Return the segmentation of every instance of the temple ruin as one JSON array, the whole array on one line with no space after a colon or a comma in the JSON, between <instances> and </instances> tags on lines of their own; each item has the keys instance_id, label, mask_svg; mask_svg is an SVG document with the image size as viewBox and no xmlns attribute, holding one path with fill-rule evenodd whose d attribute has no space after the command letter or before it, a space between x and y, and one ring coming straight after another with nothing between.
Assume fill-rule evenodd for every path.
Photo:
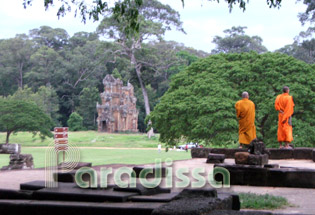
<instances>
[{"instance_id":1,"label":"temple ruin","mask_svg":"<svg viewBox=\"0 0 315 215\"><path fill-rule=\"evenodd\" d=\"M98 124L98 132L107 132L111 133L116 132L124 132L128 131L133 132L138 132L137 125L138 127L138 111L136 108L136 103L137 99L134 95L134 88L132 84L128 83L127 86L123 86L123 82L119 79L115 79L112 75L107 75L103 80L104 88L104 92L100 94L102 104L97 104L96 106L98 114L97 122Z\"/></svg>"}]
</instances>

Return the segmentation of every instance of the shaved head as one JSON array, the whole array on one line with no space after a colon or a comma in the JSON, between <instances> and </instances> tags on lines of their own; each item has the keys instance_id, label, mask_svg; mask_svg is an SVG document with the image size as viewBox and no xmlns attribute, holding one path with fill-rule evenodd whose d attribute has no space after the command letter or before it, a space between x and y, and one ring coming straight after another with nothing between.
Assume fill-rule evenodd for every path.
<instances>
[{"instance_id":1,"label":"shaved head","mask_svg":"<svg viewBox=\"0 0 315 215\"><path fill-rule=\"evenodd\" d=\"M288 93L289 91L289 87L285 86L283 88L283 93Z\"/></svg>"},{"instance_id":2,"label":"shaved head","mask_svg":"<svg viewBox=\"0 0 315 215\"><path fill-rule=\"evenodd\" d=\"M249 98L249 96L248 91L247 93L246 91L242 93L242 98Z\"/></svg>"}]
</instances>

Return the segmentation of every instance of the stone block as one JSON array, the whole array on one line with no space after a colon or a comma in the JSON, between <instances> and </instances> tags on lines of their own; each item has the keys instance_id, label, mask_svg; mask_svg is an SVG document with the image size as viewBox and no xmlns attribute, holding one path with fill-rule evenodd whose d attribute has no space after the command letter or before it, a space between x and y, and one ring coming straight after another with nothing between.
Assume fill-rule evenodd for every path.
<instances>
[{"instance_id":1,"label":"stone block","mask_svg":"<svg viewBox=\"0 0 315 215\"><path fill-rule=\"evenodd\" d=\"M231 210L240 210L241 207L240 200L239 196L236 194L227 193L223 192L219 192L218 194L218 198L222 198L223 195L223 197L226 196L230 196L232 197L232 201Z\"/></svg>"},{"instance_id":2,"label":"stone block","mask_svg":"<svg viewBox=\"0 0 315 215\"><path fill-rule=\"evenodd\" d=\"M44 181L36 180L38 181L33 181L25 183L20 184L20 190L27 190L34 191L46 188L45 181ZM59 182L58 185L58 187L71 188L77 187L78 186L74 183L65 183Z\"/></svg>"},{"instance_id":3,"label":"stone block","mask_svg":"<svg viewBox=\"0 0 315 215\"><path fill-rule=\"evenodd\" d=\"M116 186L114 187L114 191L129 192L137 193L141 195L153 195L161 193L170 193L171 191L170 189L166 188L162 188L158 186L154 188L147 188L142 185L143 184L138 183L137 185L136 183L136 187L132 187L122 188L118 186Z\"/></svg>"},{"instance_id":4,"label":"stone block","mask_svg":"<svg viewBox=\"0 0 315 215\"><path fill-rule=\"evenodd\" d=\"M249 211L241 211L225 210L217 210L215 211L214 211L208 214L209 215L277 215L273 213L272 212L258 211L253 210ZM281 214L284 215L288 215L286 214Z\"/></svg>"},{"instance_id":5,"label":"stone block","mask_svg":"<svg viewBox=\"0 0 315 215\"><path fill-rule=\"evenodd\" d=\"M0 189L0 199L31 199L32 197L33 192L32 191L28 191L22 190L23 191L12 190L4 189Z\"/></svg>"},{"instance_id":6,"label":"stone block","mask_svg":"<svg viewBox=\"0 0 315 215\"><path fill-rule=\"evenodd\" d=\"M269 169L268 172L268 176L267 180L268 182L268 186L281 187L286 187L307 188L315 188L315 170L309 169L284 168L279 168L281 169Z\"/></svg>"},{"instance_id":7,"label":"stone block","mask_svg":"<svg viewBox=\"0 0 315 215\"><path fill-rule=\"evenodd\" d=\"M276 168L276 169L280 167L279 164L266 164L265 163L264 168Z\"/></svg>"},{"instance_id":8,"label":"stone block","mask_svg":"<svg viewBox=\"0 0 315 215\"><path fill-rule=\"evenodd\" d=\"M266 154L270 153L266 150L265 144L261 141L257 140L259 139L256 139L252 140L249 146L249 150L250 154L260 155L262 154Z\"/></svg>"},{"instance_id":9,"label":"stone block","mask_svg":"<svg viewBox=\"0 0 315 215\"><path fill-rule=\"evenodd\" d=\"M161 171L161 177L164 177L162 178L166 177L167 171L168 170L164 167L163 167L159 170L155 168L153 167L155 166L152 166L153 169L153 173L148 173L146 177L147 178L154 178L156 173L155 174L156 170ZM140 173L142 170L147 171L143 169L147 168L144 166L136 166L134 167L133 168L134 172L135 171L137 179L138 178L140 177Z\"/></svg>"},{"instance_id":10,"label":"stone block","mask_svg":"<svg viewBox=\"0 0 315 215\"><path fill-rule=\"evenodd\" d=\"M208 214L213 211L218 210L231 210L233 206L233 197L230 195L222 195L218 196L216 190L212 189L184 189L179 195L176 199L153 210L152 215L180 215L178 214L185 215L191 215Z\"/></svg>"},{"instance_id":11,"label":"stone block","mask_svg":"<svg viewBox=\"0 0 315 215\"><path fill-rule=\"evenodd\" d=\"M66 201L71 201L94 202L102 202L106 201L121 202L126 202L130 196L134 196L139 194L135 192L126 192L114 191L112 188L108 189L89 189L75 188L59 187L57 188L45 188L34 192L32 197L36 200L43 200Z\"/></svg>"},{"instance_id":12,"label":"stone block","mask_svg":"<svg viewBox=\"0 0 315 215\"><path fill-rule=\"evenodd\" d=\"M217 164L219 165L215 165L215 167L221 167L225 168L229 171L230 175L230 184L233 185L239 185L260 186L264 186L266 185L267 175L267 169L260 166L248 165L233 165Z\"/></svg>"},{"instance_id":13,"label":"stone block","mask_svg":"<svg viewBox=\"0 0 315 215\"><path fill-rule=\"evenodd\" d=\"M208 154L211 153L212 148L192 148L191 150L191 154L192 158L207 158Z\"/></svg>"},{"instance_id":14,"label":"stone block","mask_svg":"<svg viewBox=\"0 0 315 215\"><path fill-rule=\"evenodd\" d=\"M59 182L70 183L74 183L75 181L75 174L76 172L74 171L69 172L64 173L62 172L54 173L53 177L55 181Z\"/></svg>"},{"instance_id":15,"label":"stone block","mask_svg":"<svg viewBox=\"0 0 315 215\"><path fill-rule=\"evenodd\" d=\"M225 157L225 155L223 154L217 154L209 153L208 156L206 163L224 163Z\"/></svg>"},{"instance_id":16,"label":"stone block","mask_svg":"<svg viewBox=\"0 0 315 215\"><path fill-rule=\"evenodd\" d=\"M0 154L20 154L21 150L21 145L19 144L0 144Z\"/></svg>"},{"instance_id":17,"label":"stone block","mask_svg":"<svg viewBox=\"0 0 315 215\"><path fill-rule=\"evenodd\" d=\"M177 192L173 192L171 193L164 193L153 195L149 195L133 196L129 198L130 201L135 202L169 202L173 200L177 197L179 193Z\"/></svg>"},{"instance_id":18,"label":"stone block","mask_svg":"<svg viewBox=\"0 0 315 215\"><path fill-rule=\"evenodd\" d=\"M312 154L313 148L295 148L293 151L293 155L294 159L305 159L312 160Z\"/></svg>"},{"instance_id":19,"label":"stone block","mask_svg":"<svg viewBox=\"0 0 315 215\"><path fill-rule=\"evenodd\" d=\"M6 214L40 215L42 214L49 215L64 214L87 215L91 214L96 215L102 215L106 214L115 215L132 215L137 214L146 215L150 215L154 209L159 207L165 203L157 203L153 202L149 204L147 203L141 203L133 202L127 203L121 204L123 203L104 202L100 203L86 202L45 201L43 200L39 201L29 200L0 200L0 211Z\"/></svg>"},{"instance_id":20,"label":"stone block","mask_svg":"<svg viewBox=\"0 0 315 215\"><path fill-rule=\"evenodd\" d=\"M263 165L268 164L268 155L266 154L260 154L258 155L254 154L250 154L248 157L248 164L251 165Z\"/></svg>"},{"instance_id":21,"label":"stone block","mask_svg":"<svg viewBox=\"0 0 315 215\"><path fill-rule=\"evenodd\" d=\"M276 159L274 160L283 159L293 159L293 149L269 149L270 154L269 159Z\"/></svg>"},{"instance_id":22,"label":"stone block","mask_svg":"<svg viewBox=\"0 0 315 215\"><path fill-rule=\"evenodd\" d=\"M230 184L233 185L245 185L244 177L245 171L244 169L238 167L241 165L233 165L219 164L215 164L214 167L221 167L225 168L229 171L230 175ZM215 174L215 180L218 181L223 181L222 175L221 174L217 174L216 176Z\"/></svg>"},{"instance_id":23,"label":"stone block","mask_svg":"<svg viewBox=\"0 0 315 215\"><path fill-rule=\"evenodd\" d=\"M248 160L249 154L248 152L239 152L235 153L235 163L238 164L248 164Z\"/></svg>"}]
</instances>

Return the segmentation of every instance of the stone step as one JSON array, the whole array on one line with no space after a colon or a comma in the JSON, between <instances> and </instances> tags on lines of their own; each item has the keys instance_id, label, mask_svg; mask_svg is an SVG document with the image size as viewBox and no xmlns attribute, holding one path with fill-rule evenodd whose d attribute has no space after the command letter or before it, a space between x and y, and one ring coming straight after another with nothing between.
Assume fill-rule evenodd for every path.
<instances>
[{"instance_id":1,"label":"stone step","mask_svg":"<svg viewBox=\"0 0 315 215\"><path fill-rule=\"evenodd\" d=\"M147 188L142 185L143 184L138 183L137 182L136 187L132 187L122 188L118 186L116 186L112 189L115 191L128 192L133 192L137 193L141 195L153 195L161 193L170 193L171 191L170 189L166 188L162 188L158 186L153 188Z\"/></svg>"},{"instance_id":2,"label":"stone step","mask_svg":"<svg viewBox=\"0 0 315 215\"><path fill-rule=\"evenodd\" d=\"M96 215L102 215L106 214L115 215L133 215L137 214L146 215L150 215L155 208L161 207L164 203L138 203L134 202L126 203L105 202L101 203L85 202L76 202L54 201L49 201L19 200L0 200L0 209L1 213L6 211L10 214L37 215L43 215L41 214L49 215L64 214L87 215L91 214Z\"/></svg>"},{"instance_id":3,"label":"stone step","mask_svg":"<svg viewBox=\"0 0 315 215\"><path fill-rule=\"evenodd\" d=\"M129 197L139 195L138 193L134 192L125 192L115 191L111 188L107 189L90 189L74 188L70 188L61 187L57 188L46 188L33 192L33 198L37 200L50 200L73 201L96 202L102 202L106 201L121 202L126 202Z\"/></svg>"}]
</instances>

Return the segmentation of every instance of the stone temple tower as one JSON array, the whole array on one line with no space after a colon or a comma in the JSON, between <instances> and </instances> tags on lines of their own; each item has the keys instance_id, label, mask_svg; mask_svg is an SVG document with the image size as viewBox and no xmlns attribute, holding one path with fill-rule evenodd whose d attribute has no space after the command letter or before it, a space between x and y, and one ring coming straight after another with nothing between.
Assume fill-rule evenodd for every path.
<instances>
[{"instance_id":1,"label":"stone temple tower","mask_svg":"<svg viewBox=\"0 0 315 215\"><path fill-rule=\"evenodd\" d=\"M137 126L138 118L138 112L136 108L136 103L137 99L134 95L134 87L129 82L127 86L123 86L123 82L119 79L115 79L112 75L107 75L103 80L104 88L104 92L100 94L101 98L102 104L97 104L96 106L98 114L97 122L98 124L98 132L107 132L111 133L116 132L123 132L127 131L134 132L138 132Z\"/></svg>"}]
</instances>

